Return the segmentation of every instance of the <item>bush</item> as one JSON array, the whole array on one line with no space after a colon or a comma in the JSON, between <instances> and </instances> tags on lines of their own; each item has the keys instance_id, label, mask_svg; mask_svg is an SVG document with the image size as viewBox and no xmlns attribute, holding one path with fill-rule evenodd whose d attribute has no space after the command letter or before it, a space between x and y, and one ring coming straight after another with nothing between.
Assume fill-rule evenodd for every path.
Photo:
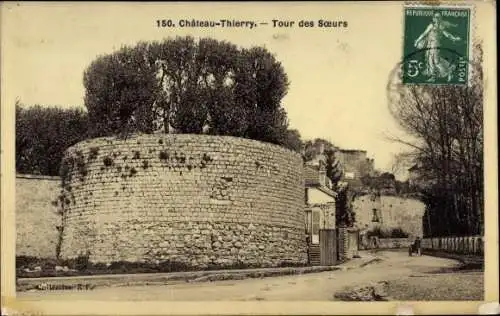
<instances>
[{"instance_id":1,"label":"bush","mask_svg":"<svg viewBox=\"0 0 500 316\"><path fill-rule=\"evenodd\" d=\"M108 167L112 165L113 163L113 159L111 157L107 156L103 158L103 161L104 165Z\"/></svg>"},{"instance_id":2,"label":"bush","mask_svg":"<svg viewBox=\"0 0 500 316\"><path fill-rule=\"evenodd\" d=\"M402 229L400 228L393 228L391 232L391 237L394 238L408 238L409 234Z\"/></svg>"},{"instance_id":3,"label":"bush","mask_svg":"<svg viewBox=\"0 0 500 316\"><path fill-rule=\"evenodd\" d=\"M15 156L16 172L21 173L55 176L59 175L59 172L64 155L67 148L83 140L87 137L88 124L88 116L86 112L79 108L66 109L58 106L45 106L39 105L29 106L16 102L15 130L16 136Z\"/></svg>"},{"instance_id":4,"label":"bush","mask_svg":"<svg viewBox=\"0 0 500 316\"><path fill-rule=\"evenodd\" d=\"M67 259L54 259L20 256L16 257L16 278L33 277L33 278L42 277L74 276L93 275L120 274L149 273L163 273L174 272L197 271L227 270L242 269L251 269L260 268L261 265L248 263L237 261L230 264L220 264L210 263L203 267L196 267L186 263L167 260L156 263L152 262L140 262L118 261L108 263L110 264L89 262L89 255L84 255L77 258ZM287 261L283 261L278 264L278 267L300 267L307 266L307 264L300 264ZM55 271L55 265L69 268L69 271ZM32 269L38 266L42 270L28 272L23 270L27 268Z\"/></svg>"},{"instance_id":5,"label":"bush","mask_svg":"<svg viewBox=\"0 0 500 316\"><path fill-rule=\"evenodd\" d=\"M409 234L399 227L395 228L385 229L380 227L376 227L371 230L367 232L367 237L372 237L372 236L380 238L408 238Z\"/></svg>"},{"instance_id":6,"label":"bush","mask_svg":"<svg viewBox=\"0 0 500 316\"><path fill-rule=\"evenodd\" d=\"M379 227L376 227L371 230L367 232L367 237L373 237L384 238L388 238L390 237L390 233L386 230Z\"/></svg>"}]
</instances>

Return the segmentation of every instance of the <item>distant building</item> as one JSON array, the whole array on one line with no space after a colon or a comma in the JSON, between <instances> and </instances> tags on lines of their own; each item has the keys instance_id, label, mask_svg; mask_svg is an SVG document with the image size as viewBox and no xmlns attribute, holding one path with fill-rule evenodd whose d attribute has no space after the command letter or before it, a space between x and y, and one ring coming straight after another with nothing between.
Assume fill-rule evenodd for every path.
<instances>
[{"instance_id":1,"label":"distant building","mask_svg":"<svg viewBox=\"0 0 500 316\"><path fill-rule=\"evenodd\" d=\"M395 228L399 228L408 233L410 237L422 236L423 232L422 217L425 211L425 204L417 199L398 196L370 194L359 196L353 201L353 209L356 215L356 222L355 226L364 230L371 230L378 228L388 231Z\"/></svg>"},{"instance_id":2,"label":"distant building","mask_svg":"<svg viewBox=\"0 0 500 316\"><path fill-rule=\"evenodd\" d=\"M411 187L415 186L418 180L419 176L419 167L416 163L415 165L408 169L408 180L409 184Z\"/></svg>"},{"instance_id":3,"label":"distant building","mask_svg":"<svg viewBox=\"0 0 500 316\"><path fill-rule=\"evenodd\" d=\"M372 175L374 171L374 160L367 157L367 152L364 150L358 150L340 149L335 152L336 157L340 162L343 167L344 174L343 176L343 180L349 183L351 187L358 187L362 186L361 180L363 177Z\"/></svg>"},{"instance_id":4,"label":"distant building","mask_svg":"<svg viewBox=\"0 0 500 316\"><path fill-rule=\"evenodd\" d=\"M410 189L423 188L427 186L431 185L436 182L427 174L426 176L425 170L421 165L417 164L416 164L409 168L408 171L408 184Z\"/></svg>"}]
</instances>

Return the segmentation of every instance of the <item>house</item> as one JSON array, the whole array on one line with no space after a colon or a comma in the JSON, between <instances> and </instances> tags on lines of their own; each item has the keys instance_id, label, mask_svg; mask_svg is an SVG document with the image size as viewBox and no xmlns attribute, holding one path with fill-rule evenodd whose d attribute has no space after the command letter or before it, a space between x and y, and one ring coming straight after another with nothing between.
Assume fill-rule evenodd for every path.
<instances>
[{"instance_id":1,"label":"house","mask_svg":"<svg viewBox=\"0 0 500 316\"><path fill-rule=\"evenodd\" d=\"M304 169L305 171L305 202L306 206L305 210L306 226L306 234L308 235L311 244L319 244L319 229L335 229L335 202L337 194L332 189L331 182L326 176L325 164L321 163L318 165L306 165Z\"/></svg>"},{"instance_id":2,"label":"house","mask_svg":"<svg viewBox=\"0 0 500 316\"><path fill-rule=\"evenodd\" d=\"M336 205L335 203L337 194L332 189L331 181L327 178L324 160L308 163L304 166L305 178L305 219L306 233L308 241L308 255L310 264L315 265L325 264L332 265L336 263L338 255L336 245L327 249L320 247L320 231L325 231L332 243L336 243L336 233L334 230L336 227Z\"/></svg>"},{"instance_id":3,"label":"house","mask_svg":"<svg viewBox=\"0 0 500 316\"><path fill-rule=\"evenodd\" d=\"M433 184L435 184L436 180L431 177L426 171L426 170L423 166L419 164L415 164L415 165L408 169L408 182L409 188L414 190L419 188L421 189Z\"/></svg>"},{"instance_id":4,"label":"house","mask_svg":"<svg viewBox=\"0 0 500 316\"><path fill-rule=\"evenodd\" d=\"M417 185L419 177L420 177L420 167L417 163L410 168L408 170L408 180L410 187L414 187Z\"/></svg>"}]
</instances>

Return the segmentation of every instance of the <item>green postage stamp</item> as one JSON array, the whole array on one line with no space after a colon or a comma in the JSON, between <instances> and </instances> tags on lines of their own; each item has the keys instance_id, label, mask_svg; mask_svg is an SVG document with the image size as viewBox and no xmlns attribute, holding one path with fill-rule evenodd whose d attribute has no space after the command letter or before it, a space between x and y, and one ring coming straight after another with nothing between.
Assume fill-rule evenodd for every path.
<instances>
[{"instance_id":1,"label":"green postage stamp","mask_svg":"<svg viewBox=\"0 0 500 316\"><path fill-rule=\"evenodd\" d=\"M468 83L471 54L471 7L446 7L406 6L404 10L404 49L403 84L447 84L460 85Z\"/></svg>"}]
</instances>

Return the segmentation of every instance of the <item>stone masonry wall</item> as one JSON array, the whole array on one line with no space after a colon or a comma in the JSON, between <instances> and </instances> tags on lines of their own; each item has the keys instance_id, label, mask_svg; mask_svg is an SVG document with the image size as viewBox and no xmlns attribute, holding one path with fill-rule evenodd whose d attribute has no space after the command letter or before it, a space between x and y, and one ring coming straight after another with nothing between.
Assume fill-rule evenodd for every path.
<instances>
[{"instance_id":1,"label":"stone masonry wall","mask_svg":"<svg viewBox=\"0 0 500 316\"><path fill-rule=\"evenodd\" d=\"M56 254L56 246L58 238L57 225L60 225L60 218L57 214L57 207L52 204L59 194L61 181L59 177L53 177L17 174L16 179L16 189L15 193L16 207L16 256L30 256L42 258L55 258Z\"/></svg>"},{"instance_id":2,"label":"stone masonry wall","mask_svg":"<svg viewBox=\"0 0 500 316\"><path fill-rule=\"evenodd\" d=\"M60 199L66 210L61 256L68 259L87 253L92 262L108 262L116 261L149 262L174 261L202 268L209 265L226 266L241 263L256 266L275 266L285 263L302 264L307 262L304 228L304 186L302 160L298 154L274 145L246 139L225 136L156 134L152 135L136 135L123 140L111 137L87 140L68 149L64 164L67 168L63 180L64 194Z\"/></svg>"},{"instance_id":3,"label":"stone masonry wall","mask_svg":"<svg viewBox=\"0 0 500 316\"><path fill-rule=\"evenodd\" d=\"M356 222L359 228L364 229L366 224L370 230L377 226L385 229L396 228L400 228L409 233L409 237L414 238L418 236L422 237L423 231L422 219L425 209L425 204L418 200L410 198L391 196L386 196L382 195L379 199L372 199L372 195L363 195L355 199L353 203L353 208L356 214ZM378 210L381 222L372 222L373 214L373 208Z\"/></svg>"}]
</instances>

